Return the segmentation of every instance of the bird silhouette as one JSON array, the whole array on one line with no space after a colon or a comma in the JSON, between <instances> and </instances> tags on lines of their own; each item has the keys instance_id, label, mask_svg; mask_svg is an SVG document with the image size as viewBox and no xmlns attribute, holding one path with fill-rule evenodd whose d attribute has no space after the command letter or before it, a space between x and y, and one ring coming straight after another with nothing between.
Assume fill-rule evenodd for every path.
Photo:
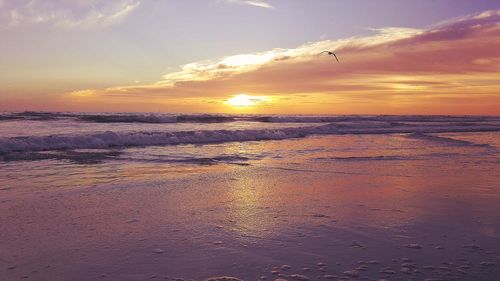
<instances>
[{"instance_id":1,"label":"bird silhouette","mask_svg":"<svg viewBox=\"0 0 500 281\"><path fill-rule=\"evenodd\" d=\"M320 53L318 54L320 55L324 53L327 53L329 55L333 55L339 64L339 60L336 54L332 51L323 51Z\"/></svg>"}]
</instances>

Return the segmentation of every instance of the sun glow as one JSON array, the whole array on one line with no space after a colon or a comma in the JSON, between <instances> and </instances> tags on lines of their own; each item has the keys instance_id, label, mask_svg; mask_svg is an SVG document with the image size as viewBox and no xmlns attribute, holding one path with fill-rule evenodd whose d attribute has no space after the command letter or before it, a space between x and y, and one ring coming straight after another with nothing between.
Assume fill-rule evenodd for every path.
<instances>
[{"instance_id":1,"label":"sun glow","mask_svg":"<svg viewBox=\"0 0 500 281\"><path fill-rule=\"evenodd\" d=\"M267 97L259 96L252 96L244 94L238 94L229 99L225 101L226 104L235 107L252 107L264 102L265 102L269 99Z\"/></svg>"}]
</instances>

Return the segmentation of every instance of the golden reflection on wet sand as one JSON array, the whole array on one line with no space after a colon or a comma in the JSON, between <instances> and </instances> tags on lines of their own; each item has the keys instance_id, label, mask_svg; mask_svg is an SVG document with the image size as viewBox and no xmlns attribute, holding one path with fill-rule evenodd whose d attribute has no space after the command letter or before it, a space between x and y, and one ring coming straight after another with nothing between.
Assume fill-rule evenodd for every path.
<instances>
[{"instance_id":1,"label":"golden reflection on wet sand","mask_svg":"<svg viewBox=\"0 0 500 281\"><path fill-rule=\"evenodd\" d=\"M486 164L474 165L485 148L453 146L448 147L426 146L424 141L395 136L333 136L281 141L252 142L196 147L206 154L248 156L249 160L199 165L199 164L139 162L116 163L112 162L95 165L62 165L60 172L40 174L31 178L31 186L45 192L31 193L19 188L24 182L2 177L2 182L15 186L2 192L0 223L5 228L0 234L0 240L9 242L2 245L2 259L11 264L26 264L26 270L37 271L33 276L65 276L72 279L79 270L100 272L100 268L122 264L121 271L131 273L151 270L184 273L190 272L175 261L182 260L188 264L203 264L212 269L221 264L215 257L263 266L263 261L275 254L285 262L288 256L283 246L299 258L313 252L319 255L328 250L327 258L335 258L337 252L345 259L356 259L358 254L349 245L357 241L377 249L379 241L388 242L396 253L404 243L416 241L425 246L438 243L459 247L479 238L486 245L500 236L500 230L494 214L499 212L495 176L489 172L495 158L481 158ZM155 148L155 153L173 154L173 149ZM40 260L46 261L53 267L43 270ZM382 252L372 252L369 247L364 253L384 256ZM158 247L166 252L160 255L151 252ZM119 280L133 280L114 272ZM441 238L445 233L456 240ZM421 250L428 258L434 254ZM346 246L349 253L338 252ZM452 156L431 156L435 153ZM264 251L254 258L255 251ZM83 261L84 267L76 266ZM201 277L193 273L192 278Z\"/></svg>"}]
</instances>

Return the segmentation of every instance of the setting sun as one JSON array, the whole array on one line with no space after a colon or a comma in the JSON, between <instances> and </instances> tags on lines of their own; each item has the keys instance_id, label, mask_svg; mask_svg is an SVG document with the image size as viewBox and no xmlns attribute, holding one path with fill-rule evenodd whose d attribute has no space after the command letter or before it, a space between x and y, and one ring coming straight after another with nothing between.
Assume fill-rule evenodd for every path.
<instances>
[{"instance_id":1,"label":"setting sun","mask_svg":"<svg viewBox=\"0 0 500 281\"><path fill-rule=\"evenodd\" d=\"M258 105L260 103L264 102L268 99L267 98L262 96L252 96L244 94L239 94L225 101L225 103L231 106L236 107L250 107Z\"/></svg>"}]
</instances>

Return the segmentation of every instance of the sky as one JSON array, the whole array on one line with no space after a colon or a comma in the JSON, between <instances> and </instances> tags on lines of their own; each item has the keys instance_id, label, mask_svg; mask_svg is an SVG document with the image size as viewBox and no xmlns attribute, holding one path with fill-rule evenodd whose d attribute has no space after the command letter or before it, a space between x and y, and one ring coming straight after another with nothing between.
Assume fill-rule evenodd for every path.
<instances>
[{"instance_id":1,"label":"sky","mask_svg":"<svg viewBox=\"0 0 500 281\"><path fill-rule=\"evenodd\" d=\"M45 111L235 113L295 114L417 114L500 115L500 2L487 0L164 0L0 0L0 111L40 110ZM317 55L325 50L335 51L341 63L326 54Z\"/></svg>"}]
</instances>

